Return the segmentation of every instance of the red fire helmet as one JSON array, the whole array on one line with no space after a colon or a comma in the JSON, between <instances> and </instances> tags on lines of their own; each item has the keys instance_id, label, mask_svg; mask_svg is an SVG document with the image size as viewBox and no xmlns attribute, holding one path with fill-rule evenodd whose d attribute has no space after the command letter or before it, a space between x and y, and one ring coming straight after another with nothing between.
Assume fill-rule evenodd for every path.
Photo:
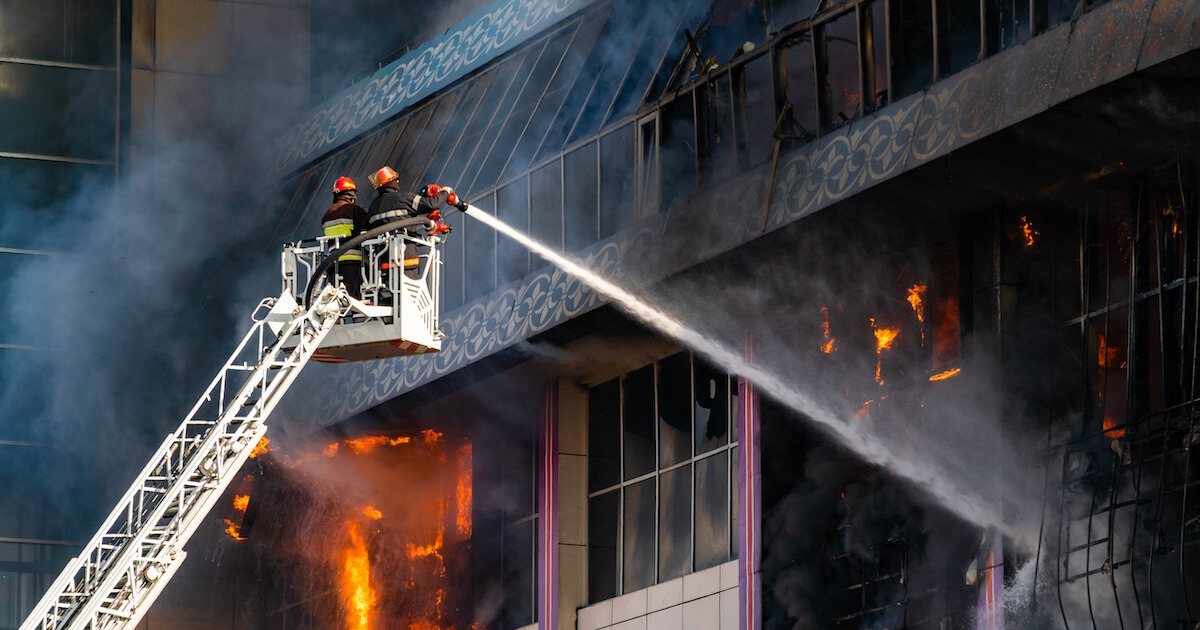
<instances>
[{"instance_id":1,"label":"red fire helmet","mask_svg":"<svg viewBox=\"0 0 1200 630\"><path fill-rule=\"evenodd\" d=\"M356 184L350 177L339 177L335 182L332 191L335 194L351 191L356 191Z\"/></svg>"},{"instance_id":2,"label":"red fire helmet","mask_svg":"<svg viewBox=\"0 0 1200 630\"><path fill-rule=\"evenodd\" d=\"M374 188L378 189L385 184L397 179L398 175L394 170L386 166L377 171L368 177Z\"/></svg>"}]
</instances>

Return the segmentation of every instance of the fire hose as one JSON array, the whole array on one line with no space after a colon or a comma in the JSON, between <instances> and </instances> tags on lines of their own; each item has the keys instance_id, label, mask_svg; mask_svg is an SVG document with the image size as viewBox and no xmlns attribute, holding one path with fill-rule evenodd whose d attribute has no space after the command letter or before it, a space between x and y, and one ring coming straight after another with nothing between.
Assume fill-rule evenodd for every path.
<instances>
[{"instance_id":1,"label":"fire hose","mask_svg":"<svg viewBox=\"0 0 1200 630\"><path fill-rule=\"evenodd\" d=\"M430 224L428 220L422 217L414 217L392 222L369 230L349 239L338 248L331 252L314 270L310 277L304 294L303 305L309 305L312 301L312 296L320 279L332 264L337 261L340 256L367 240L385 233L414 226Z\"/></svg>"}]
</instances>

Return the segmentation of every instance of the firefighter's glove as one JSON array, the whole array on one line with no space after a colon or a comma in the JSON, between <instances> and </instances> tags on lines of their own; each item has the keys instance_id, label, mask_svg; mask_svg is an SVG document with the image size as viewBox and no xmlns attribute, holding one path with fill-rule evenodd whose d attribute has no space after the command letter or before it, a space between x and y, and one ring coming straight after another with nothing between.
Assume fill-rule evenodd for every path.
<instances>
[{"instance_id":1,"label":"firefighter's glove","mask_svg":"<svg viewBox=\"0 0 1200 630\"><path fill-rule=\"evenodd\" d=\"M428 219L436 223L440 221L441 218L440 211L435 209L428 214Z\"/></svg>"},{"instance_id":2,"label":"firefighter's glove","mask_svg":"<svg viewBox=\"0 0 1200 630\"><path fill-rule=\"evenodd\" d=\"M452 231L452 227L445 223L437 222L434 227L433 234L437 235L440 234L447 234Z\"/></svg>"}]
</instances>

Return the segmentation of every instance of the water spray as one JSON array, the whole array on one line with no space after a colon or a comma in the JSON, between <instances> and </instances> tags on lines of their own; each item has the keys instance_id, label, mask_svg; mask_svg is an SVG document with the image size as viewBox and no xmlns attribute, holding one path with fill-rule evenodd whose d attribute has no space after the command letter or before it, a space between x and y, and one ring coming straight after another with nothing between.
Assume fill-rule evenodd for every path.
<instances>
[{"instance_id":1,"label":"water spray","mask_svg":"<svg viewBox=\"0 0 1200 630\"><path fill-rule=\"evenodd\" d=\"M943 506L965 520L982 528L994 527L1019 546L1029 549L1036 547L1036 538L1004 520L997 504L985 501L976 493L960 487L950 475L927 463L899 457L887 443L858 424L846 423L834 412L791 384L784 382L780 376L752 363L739 352L703 335L642 298L621 287L578 262L521 232L474 206L468 206L463 212L497 230L588 285L646 325L673 339L733 373L744 377L774 399L823 427L828 434L869 462L886 467L896 475L908 480Z\"/></svg>"}]
</instances>

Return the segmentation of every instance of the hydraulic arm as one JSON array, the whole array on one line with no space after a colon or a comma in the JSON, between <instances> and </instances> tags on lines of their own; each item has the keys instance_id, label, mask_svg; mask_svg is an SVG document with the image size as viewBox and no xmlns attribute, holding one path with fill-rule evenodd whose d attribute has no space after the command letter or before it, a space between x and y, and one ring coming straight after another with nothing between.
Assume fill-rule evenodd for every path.
<instances>
[{"instance_id":1,"label":"hydraulic arm","mask_svg":"<svg viewBox=\"0 0 1200 630\"><path fill-rule=\"evenodd\" d=\"M93 538L66 567L23 624L21 630L134 628L187 556L182 549L266 432L266 420L328 333L351 306L345 290L328 286L312 301L311 307L290 318L271 342L266 317L258 314L275 305L276 300L264 300L255 311L253 326L178 428L165 440Z\"/></svg>"}]
</instances>

